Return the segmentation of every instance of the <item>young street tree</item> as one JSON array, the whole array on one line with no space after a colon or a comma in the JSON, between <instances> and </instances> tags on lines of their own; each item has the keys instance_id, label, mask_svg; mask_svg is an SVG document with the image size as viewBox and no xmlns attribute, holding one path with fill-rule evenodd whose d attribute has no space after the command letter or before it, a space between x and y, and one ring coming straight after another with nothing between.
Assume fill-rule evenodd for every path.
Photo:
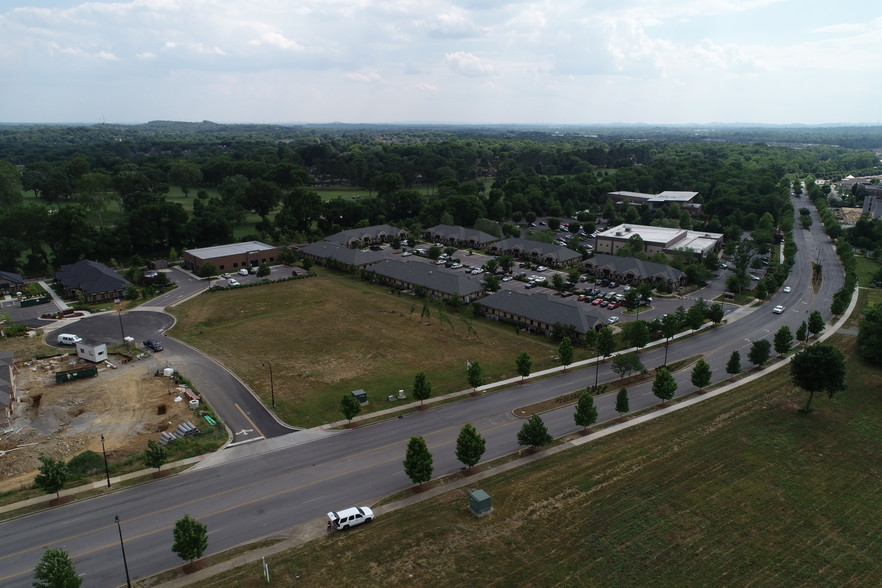
<instances>
[{"instance_id":1,"label":"young street tree","mask_svg":"<svg viewBox=\"0 0 882 588\"><path fill-rule=\"evenodd\" d=\"M78 588L82 583L83 579L79 577L67 552L60 548L48 548L44 553L34 570L34 578L33 587L38 588Z\"/></svg>"},{"instance_id":2,"label":"young street tree","mask_svg":"<svg viewBox=\"0 0 882 588\"><path fill-rule=\"evenodd\" d=\"M725 314L724 307L719 303L713 303L709 308L707 314L707 318L712 321L713 324L716 325L722 322Z\"/></svg>"},{"instance_id":3,"label":"young street tree","mask_svg":"<svg viewBox=\"0 0 882 588\"><path fill-rule=\"evenodd\" d=\"M760 339L753 342L753 343L748 354L749 361L758 367L761 367L770 357L771 349L771 345L769 341L764 339Z\"/></svg>"},{"instance_id":4,"label":"young street tree","mask_svg":"<svg viewBox=\"0 0 882 588\"><path fill-rule=\"evenodd\" d=\"M416 374L413 385L413 397L420 401L421 406L423 406L423 401L431 397L432 384L428 381L424 372L421 371Z\"/></svg>"},{"instance_id":5,"label":"young street tree","mask_svg":"<svg viewBox=\"0 0 882 588\"><path fill-rule=\"evenodd\" d=\"M739 351L735 349L732 353L727 363L726 368L727 373L734 377L740 373L742 369L741 366L741 359Z\"/></svg>"},{"instance_id":6,"label":"young street tree","mask_svg":"<svg viewBox=\"0 0 882 588\"><path fill-rule=\"evenodd\" d=\"M525 378L529 376L531 372L532 361L528 353L525 351L519 354L516 358L517 372L522 378L522 383Z\"/></svg>"},{"instance_id":7,"label":"young street tree","mask_svg":"<svg viewBox=\"0 0 882 588\"><path fill-rule=\"evenodd\" d=\"M207 547L207 529L206 525L185 514L183 518L177 521L174 527L173 532L174 541L172 547L172 551L182 559L191 563L202 556Z\"/></svg>"},{"instance_id":8,"label":"young street tree","mask_svg":"<svg viewBox=\"0 0 882 588\"><path fill-rule=\"evenodd\" d=\"M612 354L615 349L615 339L612 330L608 327L603 327L599 332L596 339L596 346L598 355L605 358ZM598 381L600 360L596 361L595 389Z\"/></svg>"},{"instance_id":9,"label":"young street tree","mask_svg":"<svg viewBox=\"0 0 882 588\"><path fill-rule=\"evenodd\" d=\"M350 424L354 417L358 415L361 410L361 405L357 398L351 394L344 394L341 400L341 411Z\"/></svg>"},{"instance_id":10,"label":"young street tree","mask_svg":"<svg viewBox=\"0 0 882 588\"><path fill-rule=\"evenodd\" d=\"M814 311L809 315L808 322L808 329L812 336L816 337L824 330L825 324L823 319L819 311Z\"/></svg>"},{"instance_id":11,"label":"young street tree","mask_svg":"<svg viewBox=\"0 0 882 588\"><path fill-rule=\"evenodd\" d=\"M703 359L699 359L695 365L691 373L691 383L700 389L700 390L707 386L711 381L712 371L710 365Z\"/></svg>"},{"instance_id":12,"label":"young street tree","mask_svg":"<svg viewBox=\"0 0 882 588\"><path fill-rule=\"evenodd\" d=\"M586 391L584 391L579 395L574 414L574 420L576 425L583 427L583 431L586 431L588 427L592 425L597 421L598 415L598 411L594 402L593 396Z\"/></svg>"},{"instance_id":13,"label":"young street tree","mask_svg":"<svg viewBox=\"0 0 882 588\"><path fill-rule=\"evenodd\" d=\"M625 387L622 387L617 394L615 406L615 411L622 415L630 411L629 404L629 400L627 390Z\"/></svg>"},{"instance_id":14,"label":"young street tree","mask_svg":"<svg viewBox=\"0 0 882 588\"><path fill-rule=\"evenodd\" d=\"M519 445L528 446L532 448L537 448L551 443L553 439L548 432L543 420L537 415L532 415L523 425L521 429L517 434L517 438Z\"/></svg>"},{"instance_id":15,"label":"young street tree","mask_svg":"<svg viewBox=\"0 0 882 588\"><path fill-rule=\"evenodd\" d=\"M652 386L652 390L655 396L662 400L662 406L668 400L672 399L677 388L677 384L672 374L664 367L658 369Z\"/></svg>"},{"instance_id":16,"label":"young street tree","mask_svg":"<svg viewBox=\"0 0 882 588\"><path fill-rule=\"evenodd\" d=\"M676 335L679 329L680 322L676 314L669 314L661 318L661 330L662 334L665 338L665 355L664 364L666 367L668 350L670 340Z\"/></svg>"},{"instance_id":17,"label":"young street tree","mask_svg":"<svg viewBox=\"0 0 882 588\"><path fill-rule=\"evenodd\" d=\"M786 325L782 325L774 336L774 351L780 355L783 355L789 351L792 346L793 338L790 328Z\"/></svg>"},{"instance_id":18,"label":"young street tree","mask_svg":"<svg viewBox=\"0 0 882 588\"><path fill-rule=\"evenodd\" d=\"M571 364L573 360L574 350L570 337L565 337L559 345L558 350L559 360L565 371L567 366Z\"/></svg>"},{"instance_id":19,"label":"young street tree","mask_svg":"<svg viewBox=\"0 0 882 588\"><path fill-rule=\"evenodd\" d=\"M455 454L458 460L470 469L479 462L485 451L486 443L485 439L480 435L472 424L466 423L461 429L457 438Z\"/></svg>"},{"instance_id":20,"label":"young street tree","mask_svg":"<svg viewBox=\"0 0 882 588\"><path fill-rule=\"evenodd\" d=\"M812 411L811 405L815 392L826 392L830 398L838 391L846 389L846 367L843 353L837 348L827 343L816 343L805 348L794 355L790 365L791 379L795 385L809 392L808 400L801 412L808 413Z\"/></svg>"},{"instance_id":21,"label":"young street tree","mask_svg":"<svg viewBox=\"0 0 882 588\"><path fill-rule=\"evenodd\" d=\"M803 321L798 328L796 332L796 339L802 343L806 343L808 336L808 331L807 322Z\"/></svg>"},{"instance_id":22,"label":"young street tree","mask_svg":"<svg viewBox=\"0 0 882 588\"><path fill-rule=\"evenodd\" d=\"M477 361L468 363L467 372L467 380L470 386L476 391L476 388L483 385L483 380L482 369L480 365Z\"/></svg>"},{"instance_id":23,"label":"young street tree","mask_svg":"<svg viewBox=\"0 0 882 588\"><path fill-rule=\"evenodd\" d=\"M433 471L433 459L423 437L419 436L415 436L410 438L407 448L405 458L403 462L404 470L413 483L421 485L431 479Z\"/></svg>"},{"instance_id":24,"label":"young street tree","mask_svg":"<svg viewBox=\"0 0 882 588\"><path fill-rule=\"evenodd\" d=\"M631 322L627 322L622 325L622 338L631 346L639 349L645 347L650 339L649 329L646 321L638 320ZM629 293L634 292L632 289Z\"/></svg>"},{"instance_id":25,"label":"young street tree","mask_svg":"<svg viewBox=\"0 0 882 588\"><path fill-rule=\"evenodd\" d=\"M161 468L166 462L168 458L168 450L162 445L153 440L148 440L148 446L143 455L143 460L146 466L154 468L159 472Z\"/></svg>"},{"instance_id":26,"label":"young street tree","mask_svg":"<svg viewBox=\"0 0 882 588\"><path fill-rule=\"evenodd\" d=\"M701 327L707 315L707 305L704 299L699 299L695 304L691 306L687 312L686 319L686 323L693 332Z\"/></svg>"},{"instance_id":27,"label":"young street tree","mask_svg":"<svg viewBox=\"0 0 882 588\"><path fill-rule=\"evenodd\" d=\"M634 372L641 372L644 368L644 367L638 355L634 353L616 355L611 362L611 370L622 378Z\"/></svg>"},{"instance_id":28,"label":"young street tree","mask_svg":"<svg viewBox=\"0 0 882 588\"><path fill-rule=\"evenodd\" d=\"M69 474L66 463L62 460L56 460L48 456L40 455L38 458L41 464L38 469L39 474L35 477L34 484L46 494L56 493L56 498L61 498L59 493L69 478Z\"/></svg>"}]
</instances>

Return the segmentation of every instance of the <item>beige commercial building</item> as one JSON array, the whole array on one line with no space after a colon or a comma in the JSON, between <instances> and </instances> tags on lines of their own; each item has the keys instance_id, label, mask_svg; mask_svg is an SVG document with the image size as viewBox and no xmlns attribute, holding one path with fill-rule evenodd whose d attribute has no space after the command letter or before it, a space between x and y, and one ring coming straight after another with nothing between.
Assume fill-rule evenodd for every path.
<instances>
[{"instance_id":1,"label":"beige commercial building","mask_svg":"<svg viewBox=\"0 0 882 588\"><path fill-rule=\"evenodd\" d=\"M598 233L596 238L595 253L615 254L618 250L627 245L630 238L635 235L639 235L644 244L644 251L649 257L658 252L667 254L679 250L691 251L697 257L701 258L713 251L723 240L723 234L642 225L622 224Z\"/></svg>"}]
</instances>

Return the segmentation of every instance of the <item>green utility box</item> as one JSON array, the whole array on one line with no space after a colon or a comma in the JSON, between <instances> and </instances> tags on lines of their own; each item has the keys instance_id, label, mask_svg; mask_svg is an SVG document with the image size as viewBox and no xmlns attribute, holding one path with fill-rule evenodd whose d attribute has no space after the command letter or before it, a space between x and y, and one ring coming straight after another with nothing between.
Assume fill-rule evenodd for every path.
<instances>
[{"instance_id":1,"label":"green utility box","mask_svg":"<svg viewBox=\"0 0 882 588\"><path fill-rule=\"evenodd\" d=\"M355 390L350 393L362 404L366 404L368 402L367 397L367 393L362 389L358 389L360 390Z\"/></svg>"},{"instance_id":2,"label":"green utility box","mask_svg":"<svg viewBox=\"0 0 882 588\"><path fill-rule=\"evenodd\" d=\"M97 367L91 366L87 366L54 373L56 384L62 384L71 381L88 377L92 377L96 376L98 372Z\"/></svg>"},{"instance_id":3,"label":"green utility box","mask_svg":"<svg viewBox=\"0 0 882 588\"><path fill-rule=\"evenodd\" d=\"M491 497L484 491L480 489L468 490L469 496L469 508L474 514L480 517L492 512L492 504Z\"/></svg>"},{"instance_id":4,"label":"green utility box","mask_svg":"<svg viewBox=\"0 0 882 588\"><path fill-rule=\"evenodd\" d=\"M22 308L45 304L51 301L50 295L44 295L36 297L29 298L25 298L21 300L21 306Z\"/></svg>"}]
</instances>

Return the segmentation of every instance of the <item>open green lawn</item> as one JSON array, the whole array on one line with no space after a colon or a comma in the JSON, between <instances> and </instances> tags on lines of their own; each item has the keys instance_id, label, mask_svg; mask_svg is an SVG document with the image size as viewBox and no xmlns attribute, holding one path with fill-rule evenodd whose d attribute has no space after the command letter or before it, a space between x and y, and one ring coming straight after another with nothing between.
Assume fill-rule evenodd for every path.
<instances>
[{"instance_id":1,"label":"open green lawn","mask_svg":"<svg viewBox=\"0 0 882 588\"><path fill-rule=\"evenodd\" d=\"M354 389L365 389L369 395L369 411L390 407L387 396L405 388L409 396L415 374L425 370L435 396L469 388L466 378L466 361L480 361L487 382L516 376L515 357L524 350L533 358L533 372L557 365L557 344L542 337L516 333L514 326L480 319L471 320L477 335L470 334L466 322L451 310L432 305L428 318L421 318L423 301L319 266L318 277L203 295L171 310L179 320L171 334L207 352L234 371L269 404L270 388L268 369L260 364L269 360L273 367L277 413L289 424L308 427L341 420L340 398ZM575 361L590 357L586 348L576 348Z\"/></svg>"},{"instance_id":2,"label":"open green lawn","mask_svg":"<svg viewBox=\"0 0 882 588\"><path fill-rule=\"evenodd\" d=\"M371 525L318 540L268 559L274 586L306 585L411 586L773 586L877 586L882 584L882 473L882 371L863 364L854 354L854 337L840 336L831 340L848 354L849 390L832 398L816 397L815 412L807 416L797 412L806 395L790 385L786 367L762 380L696 406L475 484L492 496L494 513L479 520L468 513L465 488L377 518ZM264 586L258 564L247 564L197 586Z\"/></svg>"},{"instance_id":3,"label":"open green lawn","mask_svg":"<svg viewBox=\"0 0 882 588\"><path fill-rule=\"evenodd\" d=\"M882 264L874 260L869 259L865 257L856 256L855 258L857 269L858 282L861 287L871 287L874 275L878 272Z\"/></svg>"}]
</instances>

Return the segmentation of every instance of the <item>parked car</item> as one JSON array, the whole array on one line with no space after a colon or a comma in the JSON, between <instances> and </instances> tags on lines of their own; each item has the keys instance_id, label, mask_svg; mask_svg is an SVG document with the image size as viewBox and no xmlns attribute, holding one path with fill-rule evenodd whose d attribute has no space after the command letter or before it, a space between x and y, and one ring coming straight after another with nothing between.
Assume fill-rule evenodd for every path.
<instances>
[{"instance_id":1,"label":"parked car","mask_svg":"<svg viewBox=\"0 0 882 588\"><path fill-rule=\"evenodd\" d=\"M344 530L364 523L368 523L372 521L374 515L372 510L366 506L349 508L341 511L327 513L328 518L332 527L337 530Z\"/></svg>"},{"instance_id":2,"label":"parked car","mask_svg":"<svg viewBox=\"0 0 882 588\"><path fill-rule=\"evenodd\" d=\"M512 280L513 279L512 276L508 275L508 276L503 277L501 281L503 282L507 282Z\"/></svg>"},{"instance_id":3,"label":"parked car","mask_svg":"<svg viewBox=\"0 0 882 588\"><path fill-rule=\"evenodd\" d=\"M58 344L69 345L74 345L82 340L82 338L76 335L72 334L59 334L57 340Z\"/></svg>"},{"instance_id":4,"label":"parked car","mask_svg":"<svg viewBox=\"0 0 882 588\"><path fill-rule=\"evenodd\" d=\"M596 306L600 305L605 301L601 298L595 298L591 303L591 304Z\"/></svg>"},{"instance_id":5,"label":"parked car","mask_svg":"<svg viewBox=\"0 0 882 588\"><path fill-rule=\"evenodd\" d=\"M413 253L409 251L406 251L402 253L403 258L404 257L413 255Z\"/></svg>"},{"instance_id":6,"label":"parked car","mask_svg":"<svg viewBox=\"0 0 882 588\"><path fill-rule=\"evenodd\" d=\"M785 307L781 305L774 306L773 313L777 314L781 314L785 311Z\"/></svg>"},{"instance_id":7,"label":"parked car","mask_svg":"<svg viewBox=\"0 0 882 588\"><path fill-rule=\"evenodd\" d=\"M236 279L232 278L231 277L228 281L228 285L231 286L239 286L240 284Z\"/></svg>"},{"instance_id":8,"label":"parked car","mask_svg":"<svg viewBox=\"0 0 882 588\"><path fill-rule=\"evenodd\" d=\"M238 274L245 276L249 275L249 271L247 268L243 268L239 270L238 269Z\"/></svg>"},{"instance_id":9,"label":"parked car","mask_svg":"<svg viewBox=\"0 0 882 588\"><path fill-rule=\"evenodd\" d=\"M614 324L618 322L620 320L618 316L612 316L608 318L608 323L610 324Z\"/></svg>"},{"instance_id":10,"label":"parked car","mask_svg":"<svg viewBox=\"0 0 882 588\"><path fill-rule=\"evenodd\" d=\"M144 347L148 348L155 352L162 351L163 347L159 341L152 339L148 339L143 342Z\"/></svg>"},{"instance_id":11,"label":"parked car","mask_svg":"<svg viewBox=\"0 0 882 588\"><path fill-rule=\"evenodd\" d=\"M221 278L225 278L226 279L231 277L231 274L229 273L223 273L222 275L221 273Z\"/></svg>"},{"instance_id":12,"label":"parked car","mask_svg":"<svg viewBox=\"0 0 882 588\"><path fill-rule=\"evenodd\" d=\"M607 307L609 310L613 310L620 307L621 306L618 302L614 301L612 302L610 302Z\"/></svg>"}]
</instances>

